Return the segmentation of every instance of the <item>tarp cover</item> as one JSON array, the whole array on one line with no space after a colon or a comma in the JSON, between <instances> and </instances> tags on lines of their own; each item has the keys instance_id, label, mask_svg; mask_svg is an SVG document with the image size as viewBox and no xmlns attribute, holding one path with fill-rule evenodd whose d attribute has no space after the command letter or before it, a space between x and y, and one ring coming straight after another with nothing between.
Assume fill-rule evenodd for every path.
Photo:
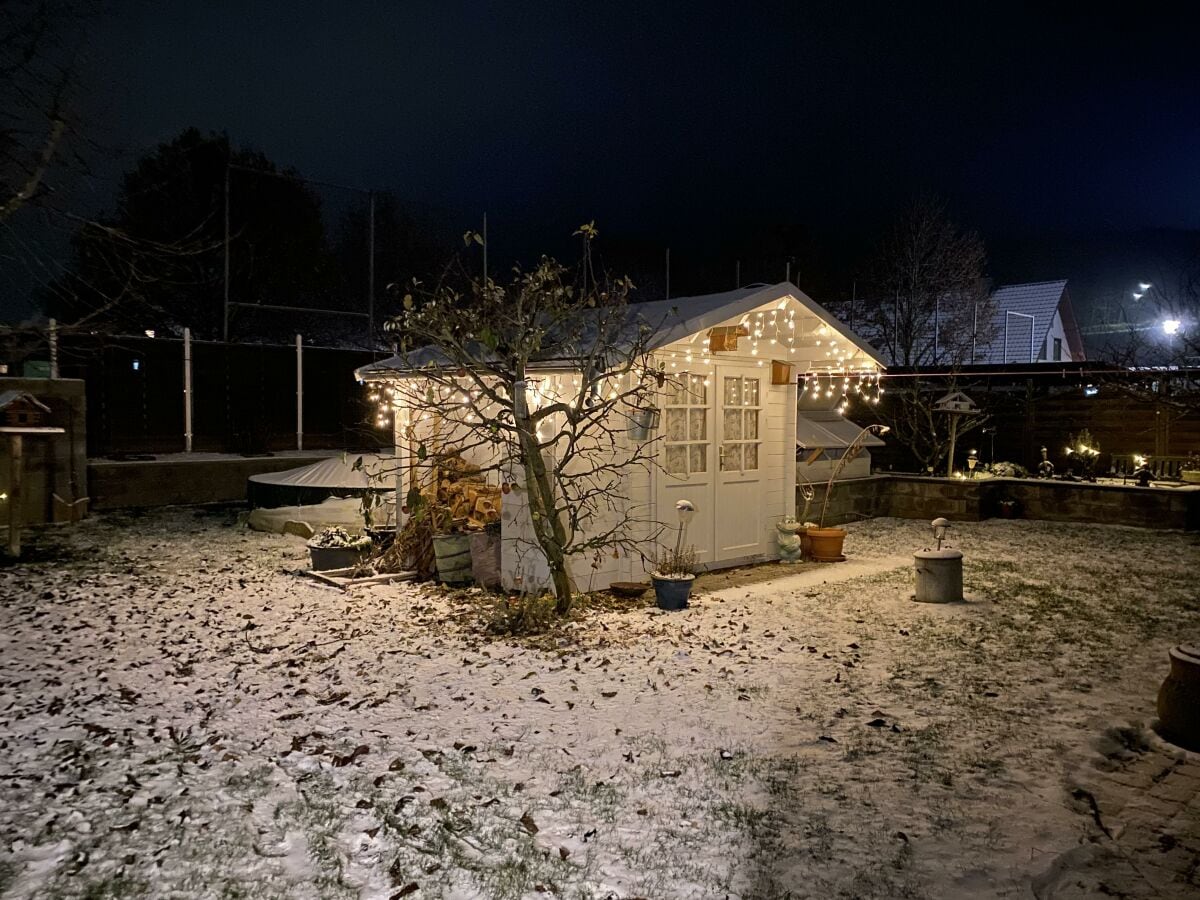
<instances>
[{"instance_id":1,"label":"tarp cover","mask_svg":"<svg viewBox=\"0 0 1200 900\"><path fill-rule=\"evenodd\" d=\"M250 476L247 493L252 508L315 504L331 496L360 496L369 492L394 490L397 465L394 457L389 454L365 453L344 453L299 468ZM355 464L360 457L363 461L359 468Z\"/></svg>"},{"instance_id":2,"label":"tarp cover","mask_svg":"<svg viewBox=\"0 0 1200 900\"><path fill-rule=\"evenodd\" d=\"M361 453L343 453L299 468L250 476L250 480L257 483L327 488L337 490L391 489L394 485L395 461L392 455ZM362 458L361 468L355 469L355 462Z\"/></svg>"},{"instance_id":3,"label":"tarp cover","mask_svg":"<svg viewBox=\"0 0 1200 900\"><path fill-rule=\"evenodd\" d=\"M797 445L804 449L844 449L851 444L861 431L861 427L845 418L835 411L811 410L800 412L797 417ZM884 441L869 432L862 443L867 447L884 446Z\"/></svg>"},{"instance_id":4,"label":"tarp cover","mask_svg":"<svg viewBox=\"0 0 1200 900\"><path fill-rule=\"evenodd\" d=\"M286 506L275 508L259 508L251 510L246 522L252 530L276 533L282 533L286 524L290 521L308 523L315 532L326 526L337 525L353 530L361 530L363 525L361 502L358 498L343 499L331 498L317 504L302 506Z\"/></svg>"}]
</instances>

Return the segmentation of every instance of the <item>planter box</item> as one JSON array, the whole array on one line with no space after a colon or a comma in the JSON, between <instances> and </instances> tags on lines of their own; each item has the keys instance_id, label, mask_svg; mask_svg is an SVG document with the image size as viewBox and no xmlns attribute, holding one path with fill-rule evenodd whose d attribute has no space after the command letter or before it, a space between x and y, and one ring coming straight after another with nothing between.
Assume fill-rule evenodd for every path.
<instances>
[{"instance_id":1,"label":"planter box","mask_svg":"<svg viewBox=\"0 0 1200 900\"><path fill-rule=\"evenodd\" d=\"M368 548L364 547L318 547L309 545L308 548L313 571L324 571L336 569L346 569L357 565L364 557Z\"/></svg>"}]
</instances>

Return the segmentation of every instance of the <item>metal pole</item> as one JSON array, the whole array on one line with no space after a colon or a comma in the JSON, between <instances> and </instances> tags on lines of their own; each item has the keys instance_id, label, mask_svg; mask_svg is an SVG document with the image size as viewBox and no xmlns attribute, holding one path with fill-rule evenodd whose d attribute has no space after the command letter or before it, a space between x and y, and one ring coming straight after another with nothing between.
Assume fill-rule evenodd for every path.
<instances>
[{"instance_id":1,"label":"metal pole","mask_svg":"<svg viewBox=\"0 0 1200 900\"><path fill-rule=\"evenodd\" d=\"M940 296L935 296L935 310L934 333L934 359L935 365L939 360L939 356L940 304Z\"/></svg>"},{"instance_id":2,"label":"metal pole","mask_svg":"<svg viewBox=\"0 0 1200 900\"><path fill-rule=\"evenodd\" d=\"M785 281L791 283L791 261L789 260L786 265Z\"/></svg>"},{"instance_id":3,"label":"metal pole","mask_svg":"<svg viewBox=\"0 0 1200 900\"><path fill-rule=\"evenodd\" d=\"M1004 333L1004 347L1002 355L1002 364L1006 364L1008 361L1007 357L1008 339L1008 314L1006 313Z\"/></svg>"},{"instance_id":4,"label":"metal pole","mask_svg":"<svg viewBox=\"0 0 1200 900\"><path fill-rule=\"evenodd\" d=\"M973 315L972 338L972 346L971 363L974 364L976 357L977 328L978 308L978 303L977 300L973 302Z\"/></svg>"},{"instance_id":5,"label":"metal pole","mask_svg":"<svg viewBox=\"0 0 1200 900\"><path fill-rule=\"evenodd\" d=\"M375 194L372 190L369 195L368 246L367 304L368 320L368 349L375 351L374 318L375 252L375 217L376 211Z\"/></svg>"},{"instance_id":6,"label":"metal pole","mask_svg":"<svg viewBox=\"0 0 1200 900\"><path fill-rule=\"evenodd\" d=\"M193 409L192 376L191 334L190 327L185 327L183 337L184 359L184 416L185 438L185 452L191 453L193 449Z\"/></svg>"},{"instance_id":7,"label":"metal pole","mask_svg":"<svg viewBox=\"0 0 1200 900\"><path fill-rule=\"evenodd\" d=\"M297 385L296 392L296 450L303 450L303 372L302 349L302 336L298 333L295 338L296 354L296 381Z\"/></svg>"},{"instance_id":8,"label":"metal pole","mask_svg":"<svg viewBox=\"0 0 1200 900\"><path fill-rule=\"evenodd\" d=\"M10 434L10 474L8 530L8 554L14 558L19 558L21 550L20 536L22 513L22 497L23 439L21 434Z\"/></svg>"},{"instance_id":9,"label":"metal pole","mask_svg":"<svg viewBox=\"0 0 1200 900\"><path fill-rule=\"evenodd\" d=\"M224 342L228 342L229 336L230 268L230 179L231 167L227 159L224 184L224 236L223 243L224 247L223 268L223 321L222 338Z\"/></svg>"},{"instance_id":10,"label":"metal pole","mask_svg":"<svg viewBox=\"0 0 1200 900\"><path fill-rule=\"evenodd\" d=\"M58 354L58 332L56 319L50 318L48 325L48 331L50 362L50 379L56 379L59 377Z\"/></svg>"},{"instance_id":11,"label":"metal pole","mask_svg":"<svg viewBox=\"0 0 1200 900\"><path fill-rule=\"evenodd\" d=\"M1036 361L1035 356L1035 343L1036 321L1036 317L1031 315L1030 357L1029 361L1031 364Z\"/></svg>"}]
</instances>

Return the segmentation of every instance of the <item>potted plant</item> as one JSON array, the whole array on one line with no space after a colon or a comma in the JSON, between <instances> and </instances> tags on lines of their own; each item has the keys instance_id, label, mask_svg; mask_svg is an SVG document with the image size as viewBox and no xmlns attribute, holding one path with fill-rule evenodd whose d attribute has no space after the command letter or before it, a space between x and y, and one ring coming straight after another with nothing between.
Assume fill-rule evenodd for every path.
<instances>
[{"instance_id":1,"label":"potted plant","mask_svg":"<svg viewBox=\"0 0 1200 900\"><path fill-rule=\"evenodd\" d=\"M309 540L307 545L313 570L320 571L348 568L358 564L371 548L371 538L365 535L355 535L338 526L332 526L324 529Z\"/></svg>"},{"instance_id":2,"label":"potted plant","mask_svg":"<svg viewBox=\"0 0 1200 900\"><path fill-rule=\"evenodd\" d=\"M1003 497L997 501L997 510L1000 518L1011 519L1019 518L1021 511L1019 501L1010 497Z\"/></svg>"},{"instance_id":3,"label":"potted plant","mask_svg":"<svg viewBox=\"0 0 1200 900\"><path fill-rule=\"evenodd\" d=\"M887 425L873 424L862 429L846 449L832 470L826 489L818 525L807 529L811 557L814 561L827 562L844 561L843 546L846 533L845 529L837 527L824 527L830 499L834 483L844 469L861 451L867 435L871 433L886 434L890 429Z\"/></svg>"},{"instance_id":4,"label":"potted plant","mask_svg":"<svg viewBox=\"0 0 1200 900\"><path fill-rule=\"evenodd\" d=\"M662 554L656 561L651 575L658 608L666 610L678 610L687 608L691 589L695 579L696 559L695 549L690 547L685 550L675 549Z\"/></svg>"}]
</instances>

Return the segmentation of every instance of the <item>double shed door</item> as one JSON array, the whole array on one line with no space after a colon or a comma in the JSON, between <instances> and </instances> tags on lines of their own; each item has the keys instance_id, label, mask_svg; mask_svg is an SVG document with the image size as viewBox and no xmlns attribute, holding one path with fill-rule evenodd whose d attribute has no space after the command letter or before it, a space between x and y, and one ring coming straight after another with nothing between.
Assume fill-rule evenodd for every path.
<instances>
[{"instance_id":1,"label":"double shed door","mask_svg":"<svg viewBox=\"0 0 1200 900\"><path fill-rule=\"evenodd\" d=\"M762 500L765 456L761 439L766 396L766 376L761 368L718 366L712 374L686 374L669 379L664 400L657 499L658 519L666 527L659 542L672 547L679 527L674 503L684 498L694 503L698 512L689 526L687 542L695 547L699 564L708 566L759 554L764 550Z\"/></svg>"}]
</instances>

